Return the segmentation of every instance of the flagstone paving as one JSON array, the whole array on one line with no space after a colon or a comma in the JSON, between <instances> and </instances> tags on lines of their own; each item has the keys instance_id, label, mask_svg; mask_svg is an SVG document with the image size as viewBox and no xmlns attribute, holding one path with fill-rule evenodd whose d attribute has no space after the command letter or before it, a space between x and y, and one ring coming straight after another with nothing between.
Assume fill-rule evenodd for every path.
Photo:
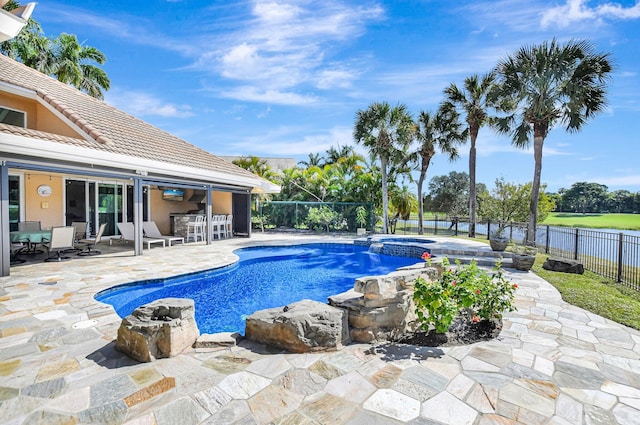
<instances>
[{"instance_id":1,"label":"flagstone paving","mask_svg":"<svg viewBox=\"0 0 640 425\"><path fill-rule=\"evenodd\" d=\"M548 283L531 273L507 270L506 277L519 284L515 301L518 311L506 315L500 338L467 346L430 348L393 344L353 344L335 353L289 354L243 340L238 346L215 351L200 349L151 363L138 363L113 350L119 320L111 307L93 300L94 293L114 285L137 280L169 276L228 264L236 259L231 250L241 246L271 243L296 243L312 240L304 237L254 234L253 238L218 241L212 245L196 244L146 251L138 258L129 251L58 264L29 264L12 268L10 277L0 278L0 421L5 425L30 424L256 424L477 424L640 424L640 333L563 302L558 292ZM443 238L432 238L443 246L487 248L482 244Z\"/></svg>"}]
</instances>

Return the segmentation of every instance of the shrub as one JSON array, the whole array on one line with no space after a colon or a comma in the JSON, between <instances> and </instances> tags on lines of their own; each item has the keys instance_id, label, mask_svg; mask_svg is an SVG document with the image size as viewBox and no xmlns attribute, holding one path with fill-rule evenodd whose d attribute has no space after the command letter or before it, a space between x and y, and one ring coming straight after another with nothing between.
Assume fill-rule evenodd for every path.
<instances>
[{"instance_id":1,"label":"shrub","mask_svg":"<svg viewBox=\"0 0 640 425\"><path fill-rule=\"evenodd\" d=\"M416 307L416 314L423 330L428 331L432 325L437 333L443 333L448 330L456 316L463 310L469 311L474 322L485 319L501 318L503 311L514 311L513 301L516 284L512 284L503 277L502 264L498 263L491 274L477 267L475 260L469 265L462 266L457 260L456 268L452 268L446 256L442 261L442 275L437 281L427 281L421 277L417 279L414 286L414 300ZM430 256L422 258L430 262Z\"/></svg>"}]
</instances>

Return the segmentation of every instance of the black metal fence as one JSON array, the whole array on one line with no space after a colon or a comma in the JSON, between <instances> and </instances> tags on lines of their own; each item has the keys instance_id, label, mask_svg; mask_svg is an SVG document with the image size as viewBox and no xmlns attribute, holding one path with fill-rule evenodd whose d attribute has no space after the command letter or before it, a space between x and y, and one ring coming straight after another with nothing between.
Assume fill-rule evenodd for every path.
<instances>
[{"instance_id":1,"label":"black metal fence","mask_svg":"<svg viewBox=\"0 0 640 425\"><path fill-rule=\"evenodd\" d=\"M587 270L616 281L636 290L640 291L640 237L620 232L610 232L599 230L543 225L537 227L536 236L536 246L543 252L558 257L579 260ZM469 227L468 218L462 217L431 216L424 218L424 230L425 234L460 235L468 235ZM527 239L527 223L487 221L480 220L476 225L476 237L488 237L494 231L502 227L504 236L516 244L525 244ZM417 234L417 220L397 221L396 233L405 234Z\"/></svg>"}]
</instances>

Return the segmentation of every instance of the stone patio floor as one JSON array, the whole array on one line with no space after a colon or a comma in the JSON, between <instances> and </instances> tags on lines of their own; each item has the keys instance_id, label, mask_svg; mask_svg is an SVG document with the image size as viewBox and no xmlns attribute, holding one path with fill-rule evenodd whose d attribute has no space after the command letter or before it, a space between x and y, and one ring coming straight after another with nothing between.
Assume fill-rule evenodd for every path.
<instances>
[{"instance_id":1,"label":"stone patio floor","mask_svg":"<svg viewBox=\"0 0 640 425\"><path fill-rule=\"evenodd\" d=\"M177 357L144 364L133 361L114 350L114 339L121 320L110 307L92 299L95 292L125 282L162 277L221 266L236 260L232 250L247 245L307 242L318 238L257 233L250 239L239 239L148 250L140 258L127 251L58 264L40 263L13 267L9 277L0 278L0 423L5 424L180 424L426 424L640 424L640 333L564 302L552 286L532 273L507 270L506 277L520 285L516 293L517 312L507 314L499 339L461 347L431 348L391 344L372 345L356 344L337 352L317 354L289 354L245 341L232 348L211 352L191 350ZM454 249L470 246L488 250L488 246L463 239L429 238Z\"/></svg>"}]
</instances>

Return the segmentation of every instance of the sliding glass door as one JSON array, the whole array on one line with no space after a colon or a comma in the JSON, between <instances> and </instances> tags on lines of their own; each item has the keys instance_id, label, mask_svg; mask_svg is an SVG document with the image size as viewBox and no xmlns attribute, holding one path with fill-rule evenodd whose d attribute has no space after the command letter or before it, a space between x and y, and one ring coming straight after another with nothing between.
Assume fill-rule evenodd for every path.
<instances>
[{"instance_id":1,"label":"sliding glass door","mask_svg":"<svg viewBox=\"0 0 640 425\"><path fill-rule=\"evenodd\" d=\"M122 221L124 207L123 200L123 184L115 182L110 183L82 180L67 180L65 186L65 210L66 224L70 226L73 221L88 221L88 234L95 234L101 224L107 223L104 234L106 236L117 234L116 222Z\"/></svg>"},{"instance_id":2,"label":"sliding glass door","mask_svg":"<svg viewBox=\"0 0 640 425\"><path fill-rule=\"evenodd\" d=\"M66 180L65 205L66 224L70 225L72 221L87 221L89 234L95 234L101 224L106 223L104 236L117 235L117 223L125 221L133 222L133 187L120 182L104 182L85 180ZM148 219L149 208L148 195L148 189L143 190L143 208L144 220Z\"/></svg>"}]
</instances>

